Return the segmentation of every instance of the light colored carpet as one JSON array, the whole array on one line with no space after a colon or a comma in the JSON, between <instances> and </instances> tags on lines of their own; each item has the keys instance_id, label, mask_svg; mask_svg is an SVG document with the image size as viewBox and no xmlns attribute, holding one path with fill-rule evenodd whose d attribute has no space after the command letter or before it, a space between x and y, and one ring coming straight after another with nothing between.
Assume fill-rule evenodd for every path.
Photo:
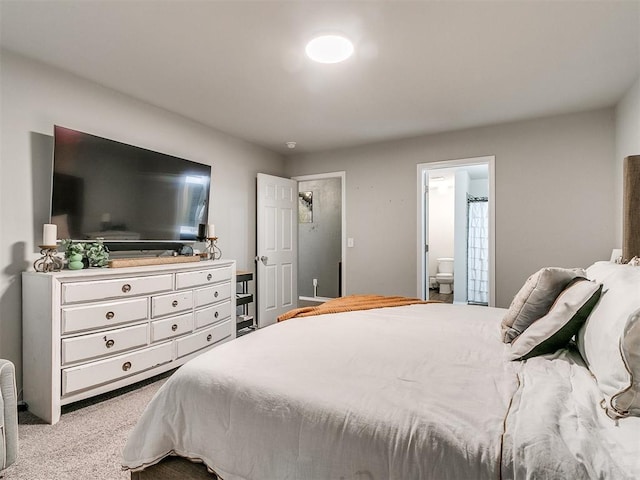
<instances>
[{"instance_id":1,"label":"light colored carpet","mask_svg":"<svg viewBox=\"0 0 640 480\"><path fill-rule=\"evenodd\" d=\"M16 463L0 473L7 480L109 480L130 479L130 473L121 471L121 453L130 432L154 394L166 380L168 373L143 383L65 407L60 422L52 426L45 424L39 419L28 412L19 412L19 450Z\"/></svg>"}]
</instances>

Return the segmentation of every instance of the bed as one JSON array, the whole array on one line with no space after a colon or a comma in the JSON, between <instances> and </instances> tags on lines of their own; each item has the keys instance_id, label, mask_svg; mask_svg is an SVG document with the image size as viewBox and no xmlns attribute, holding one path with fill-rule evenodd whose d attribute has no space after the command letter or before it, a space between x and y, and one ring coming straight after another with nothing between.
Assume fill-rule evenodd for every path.
<instances>
[{"instance_id":1,"label":"bed","mask_svg":"<svg viewBox=\"0 0 640 480\"><path fill-rule=\"evenodd\" d=\"M504 343L500 330L510 310L486 307L438 304L416 304L291 319L247 335L205 353L181 367L157 393L131 433L123 453L123 467L135 473L147 471L167 457L176 456L201 463L223 480L274 479L439 479L467 479L582 478L640 479L640 418L634 414L635 400L627 398L639 377L616 378L631 385L622 396L608 390L604 372L612 365L598 363L612 351L592 348L601 322L609 322L605 329L614 338L614 330L640 324L628 318L640 307L640 267L633 269L632 282L607 280L610 268L633 268L602 262L589 268L588 275L598 286L598 297L583 319L576 341L547 353L513 361L515 344ZM546 318L571 302L555 300ZM622 311L623 320L608 320Z\"/></svg>"}]
</instances>

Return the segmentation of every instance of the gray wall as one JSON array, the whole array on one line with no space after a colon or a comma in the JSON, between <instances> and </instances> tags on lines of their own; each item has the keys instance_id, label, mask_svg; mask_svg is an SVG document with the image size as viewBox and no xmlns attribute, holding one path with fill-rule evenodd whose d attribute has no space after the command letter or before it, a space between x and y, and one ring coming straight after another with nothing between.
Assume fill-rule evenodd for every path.
<instances>
[{"instance_id":1,"label":"gray wall","mask_svg":"<svg viewBox=\"0 0 640 480\"><path fill-rule=\"evenodd\" d=\"M615 246L621 249L622 245L622 201L623 195L622 191L623 179L623 162L625 157L633 155L640 155L640 76L616 107L615 115L616 137L615 203L616 207L615 224L616 237Z\"/></svg>"},{"instance_id":2,"label":"gray wall","mask_svg":"<svg viewBox=\"0 0 640 480\"><path fill-rule=\"evenodd\" d=\"M239 269L254 270L255 240L255 180L257 171L281 176L284 172L284 161L281 156L169 112L72 75L2 50L0 76L2 103L1 107L0 220L0 357L11 359L17 365L19 389L21 384L21 272L27 269L38 255L36 246L41 237L42 224L48 215L48 193L43 194L50 179L43 166L51 162L51 137L54 123L169 154L212 165L212 187L209 223L215 223L224 257L237 260Z\"/></svg>"},{"instance_id":3,"label":"gray wall","mask_svg":"<svg viewBox=\"0 0 640 480\"><path fill-rule=\"evenodd\" d=\"M467 239L468 235L468 208L467 197L470 187L470 178L468 173L465 169L456 170L455 177L455 214L454 261L454 303L467 303L467 260L468 252L467 247L468 243Z\"/></svg>"},{"instance_id":4,"label":"gray wall","mask_svg":"<svg viewBox=\"0 0 640 480\"><path fill-rule=\"evenodd\" d=\"M477 197L488 197L488 179L476 179L470 181L469 186L469 195Z\"/></svg>"},{"instance_id":5,"label":"gray wall","mask_svg":"<svg viewBox=\"0 0 640 480\"><path fill-rule=\"evenodd\" d=\"M338 279L338 264L341 259L341 216L342 202L340 177L299 182L298 188L299 192L313 191L313 223L298 223L298 261L298 295L303 296L313 296L313 278L318 279L317 296L334 298L339 296Z\"/></svg>"},{"instance_id":6,"label":"gray wall","mask_svg":"<svg viewBox=\"0 0 640 480\"><path fill-rule=\"evenodd\" d=\"M614 109L594 111L439 134L308 155L299 155L287 159L287 171L290 176L342 170L346 171L347 237L354 237L355 247L347 249L346 293L369 293L417 295L417 163L492 155L496 155L496 300L498 306L506 307L529 275L543 266L586 266L599 259L608 259L615 243L613 190L614 186Z\"/></svg>"}]
</instances>

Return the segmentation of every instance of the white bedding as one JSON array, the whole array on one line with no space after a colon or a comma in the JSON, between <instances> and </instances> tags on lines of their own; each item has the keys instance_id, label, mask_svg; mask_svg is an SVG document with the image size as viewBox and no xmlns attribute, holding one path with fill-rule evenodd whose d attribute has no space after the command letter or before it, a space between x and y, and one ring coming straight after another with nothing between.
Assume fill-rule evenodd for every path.
<instances>
[{"instance_id":1,"label":"white bedding","mask_svg":"<svg viewBox=\"0 0 640 480\"><path fill-rule=\"evenodd\" d=\"M621 430L613 430L613 422L599 424L601 413L583 396L579 406L573 406L573 388L588 389L590 378L575 381L585 367L563 360L566 369L553 367L548 359L508 362L497 331L505 310L482 307L432 304L407 306L294 319L263 329L209 351L181 367L157 393L130 436L123 454L125 468L139 469L173 453L202 461L225 480L344 479L434 479L585 478L583 453L591 455L604 444L617 449ZM597 455L596 478L631 478L640 471L637 460L640 446L630 446L628 452ZM588 407L598 420L591 424L571 416ZM623 427L629 441L638 440L634 428ZM541 408L551 427L540 425ZM554 476L558 472L578 472L572 477ZM548 392L540 403L539 389ZM559 403L555 391L563 392Z\"/></svg>"},{"instance_id":2,"label":"white bedding","mask_svg":"<svg viewBox=\"0 0 640 480\"><path fill-rule=\"evenodd\" d=\"M640 479L640 418L629 417L616 422L607 416L604 409L600 407L602 396L593 377L585 365L577 350L565 349L554 354L527 360L520 375L521 386L515 396L506 427L505 438L505 450L511 453L504 458L503 478L529 479L601 479L624 480Z\"/></svg>"}]
</instances>

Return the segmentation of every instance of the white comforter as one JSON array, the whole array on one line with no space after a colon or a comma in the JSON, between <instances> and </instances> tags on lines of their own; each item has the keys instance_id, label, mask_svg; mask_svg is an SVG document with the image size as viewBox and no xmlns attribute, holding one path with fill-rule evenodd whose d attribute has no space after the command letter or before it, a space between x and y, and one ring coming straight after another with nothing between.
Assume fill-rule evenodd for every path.
<instances>
[{"instance_id":1,"label":"white comforter","mask_svg":"<svg viewBox=\"0 0 640 480\"><path fill-rule=\"evenodd\" d=\"M436 479L581 478L593 472L596 476L615 472L619 476L599 478L631 478L639 463L627 454L620 462L614 454L599 454L598 467L591 470L580 467L592 459L581 457L581 452L599 452L601 439L575 428L575 421L562 412L566 402L558 405L546 383L545 358L523 363L507 361L497 332L503 309L431 304L362 311L289 320L251 334L207 352L182 367L157 393L132 433L124 450L124 466L135 470L154 463L171 453L203 461L225 480L349 479ZM617 446L619 433L610 424L596 424L593 431L612 432L606 440ZM566 372L554 373L551 386L555 389L567 383ZM585 368L563 359L566 368ZM541 408L544 421L553 422L549 429L541 425ZM538 400L540 388L546 393L541 407ZM555 476L568 472L579 473L572 477ZM637 439L630 428L626 429L629 439ZM628 451L639 453L640 446L632 446ZM570 385L562 396L571 397Z\"/></svg>"}]
</instances>

